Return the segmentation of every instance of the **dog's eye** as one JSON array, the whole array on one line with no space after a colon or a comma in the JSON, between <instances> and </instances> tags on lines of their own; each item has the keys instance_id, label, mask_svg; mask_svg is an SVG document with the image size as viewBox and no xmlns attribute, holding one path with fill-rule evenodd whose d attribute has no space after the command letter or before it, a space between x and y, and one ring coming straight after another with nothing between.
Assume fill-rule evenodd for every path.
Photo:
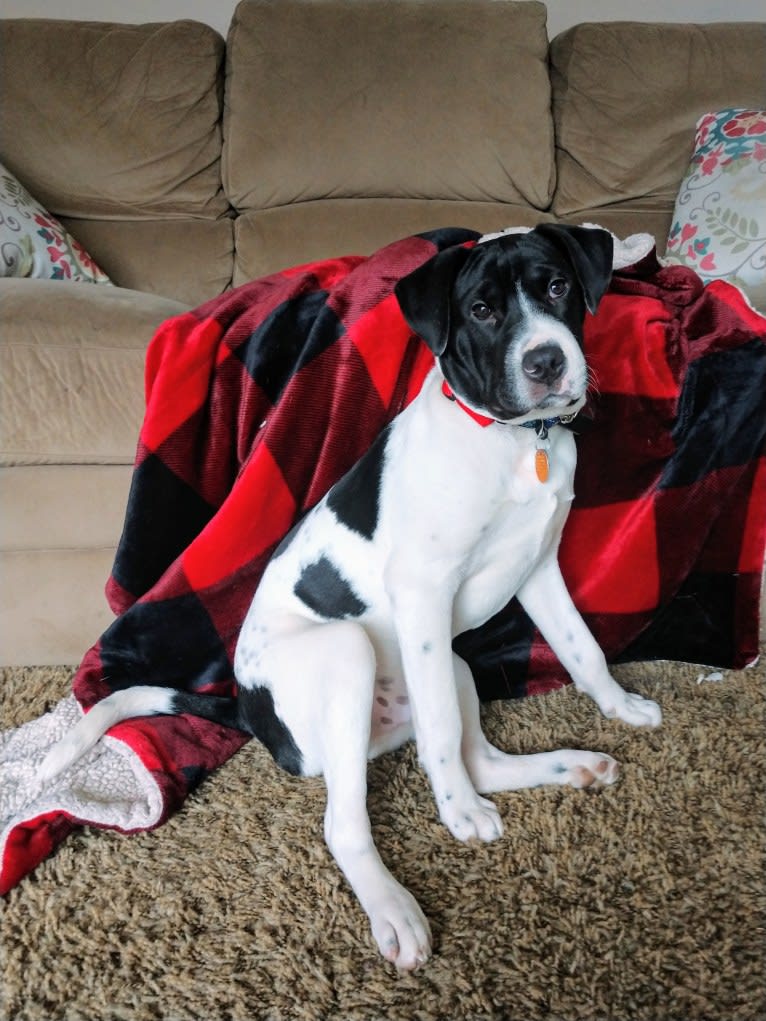
<instances>
[{"instance_id":1,"label":"dog's eye","mask_svg":"<svg viewBox=\"0 0 766 1021\"><path fill-rule=\"evenodd\" d=\"M484 321L488 319L492 316L492 310L486 303L479 301L472 303L471 309L471 313L474 318L480 321Z\"/></svg>"},{"instance_id":2,"label":"dog's eye","mask_svg":"<svg viewBox=\"0 0 766 1021\"><path fill-rule=\"evenodd\" d=\"M550 283L548 289L548 294L549 298L556 300L561 298L566 295L569 289L569 284L564 278L555 278Z\"/></svg>"}]
</instances>

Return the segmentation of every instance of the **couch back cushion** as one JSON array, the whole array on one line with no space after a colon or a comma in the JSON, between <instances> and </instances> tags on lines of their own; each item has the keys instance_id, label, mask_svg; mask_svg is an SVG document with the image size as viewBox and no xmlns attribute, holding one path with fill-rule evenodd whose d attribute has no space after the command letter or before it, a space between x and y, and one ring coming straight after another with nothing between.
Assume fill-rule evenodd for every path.
<instances>
[{"instance_id":1,"label":"couch back cushion","mask_svg":"<svg viewBox=\"0 0 766 1021\"><path fill-rule=\"evenodd\" d=\"M0 160L51 213L65 220L68 228L116 283L190 302L201 301L219 292L230 282L233 262L232 229L220 174L224 41L212 28L191 21L138 25L39 19L0 19Z\"/></svg>"},{"instance_id":2,"label":"couch back cushion","mask_svg":"<svg viewBox=\"0 0 766 1021\"><path fill-rule=\"evenodd\" d=\"M238 210L266 209L309 200L380 198L524 203L543 209L549 204L554 180L553 137L547 57L546 11L543 3L502 0L385 0L281 0L277 3L243 0L236 10L227 46L227 84L224 130L224 182L229 199Z\"/></svg>"},{"instance_id":3,"label":"couch back cushion","mask_svg":"<svg viewBox=\"0 0 766 1021\"><path fill-rule=\"evenodd\" d=\"M555 38L551 44L551 69L556 137L558 181L553 210L559 217L618 203L641 203L666 210L669 218L692 151L696 121L704 112L731 106L763 105L765 82L766 24L734 24L684 25L606 22L576 26Z\"/></svg>"},{"instance_id":4,"label":"couch back cushion","mask_svg":"<svg viewBox=\"0 0 766 1021\"><path fill-rule=\"evenodd\" d=\"M27 19L0 20L2 110L0 116L3 160L34 196L56 214L74 217L120 219L191 216L214 217L227 211L220 185L220 68L223 58L223 40L212 29L192 21L139 25Z\"/></svg>"}]
</instances>

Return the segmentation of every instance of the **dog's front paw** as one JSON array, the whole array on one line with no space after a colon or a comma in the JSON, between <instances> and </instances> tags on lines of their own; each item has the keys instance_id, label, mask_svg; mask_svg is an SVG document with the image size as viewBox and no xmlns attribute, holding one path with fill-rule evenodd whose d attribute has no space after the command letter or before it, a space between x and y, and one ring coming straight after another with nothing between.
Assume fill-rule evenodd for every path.
<instances>
[{"instance_id":1,"label":"dog's front paw","mask_svg":"<svg viewBox=\"0 0 766 1021\"><path fill-rule=\"evenodd\" d=\"M439 807L441 819L455 838L464 842L473 839L489 842L502 836L503 827L500 815L494 803L474 793L465 796L459 801L447 794L441 799Z\"/></svg>"},{"instance_id":2,"label":"dog's front paw","mask_svg":"<svg viewBox=\"0 0 766 1021\"><path fill-rule=\"evenodd\" d=\"M383 957L402 971L415 971L430 958L432 944L429 924L415 898L403 887L394 881L368 911L373 936Z\"/></svg>"},{"instance_id":3,"label":"dog's front paw","mask_svg":"<svg viewBox=\"0 0 766 1021\"><path fill-rule=\"evenodd\" d=\"M637 694L622 691L619 699L615 700L614 705L604 710L604 715L608 718L617 718L632 726L658 727L662 721L662 712L660 706L655 702Z\"/></svg>"}]
</instances>

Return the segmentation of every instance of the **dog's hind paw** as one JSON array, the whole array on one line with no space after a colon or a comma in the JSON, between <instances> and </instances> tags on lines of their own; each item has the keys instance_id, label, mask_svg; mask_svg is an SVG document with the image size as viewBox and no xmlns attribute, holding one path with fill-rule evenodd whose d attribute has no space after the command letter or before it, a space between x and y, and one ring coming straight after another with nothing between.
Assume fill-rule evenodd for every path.
<instances>
[{"instance_id":1,"label":"dog's hind paw","mask_svg":"<svg viewBox=\"0 0 766 1021\"><path fill-rule=\"evenodd\" d=\"M578 789L587 788L597 788L613 784L619 776L619 763L610 756L602 753L585 752L573 753L577 760L567 764L561 775L564 782Z\"/></svg>"},{"instance_id":2,"label":"dog's hind paw","mask_svg":"<svg viewBox=\"0 0 766 1021\"><path fill-rule=\"evenodd\" d=\"M397 882L368 912L373 936L383 957L402 971L415 971L430 958L432 944L430 926L415 898Z\"/></svg>"}]
</instances>

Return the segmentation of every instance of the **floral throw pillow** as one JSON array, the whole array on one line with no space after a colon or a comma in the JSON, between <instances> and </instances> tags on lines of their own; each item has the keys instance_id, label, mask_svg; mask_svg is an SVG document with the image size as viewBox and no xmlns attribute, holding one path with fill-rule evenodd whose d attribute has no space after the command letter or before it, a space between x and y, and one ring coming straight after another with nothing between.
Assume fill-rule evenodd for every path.
<instances>
[{"instance_id":1,"label":"floral throw pillow","mask_svg":"<svg viewBox=\"0 0 766 1021\"><path fill-rule=\"evenodd\" d=\"M666 253L669 260L694 268L706 282L716 279L725 279L741 287L758 308L766 307L766 110L728 109L703 115L697 123L694 153L678 195Z\"/></svg>"},{"instance_id":2,"label":"floral throw pillow","mask_svg":"<svg viewBox=\"0 0 766 1021\"><path fill-rule=\"evenodd\" d=\"M111 283L107 275L102 271L79 243L65 229L62 224L31 196L16 178L0 163L0 276L45 278L97 283Z\"/></svg>"}]
</instances>

